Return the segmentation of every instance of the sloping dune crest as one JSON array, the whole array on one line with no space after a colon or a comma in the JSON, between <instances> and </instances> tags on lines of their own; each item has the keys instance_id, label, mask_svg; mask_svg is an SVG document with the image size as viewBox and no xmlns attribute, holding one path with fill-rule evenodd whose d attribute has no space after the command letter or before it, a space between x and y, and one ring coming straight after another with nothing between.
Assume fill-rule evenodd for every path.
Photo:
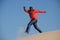
<instances>
[{"instance_id":1,"label":"sloping dune crest","mask_svg":"<svg viewBox=\"0 0 60 40\"><path fill-rule=\"evenodd\" d=\"M60 30L54 30L56 31L47 32L35 34L28 36L27 36L23 38L19 38L16 40L60 40Z\"/></svg>"}]
</instances>

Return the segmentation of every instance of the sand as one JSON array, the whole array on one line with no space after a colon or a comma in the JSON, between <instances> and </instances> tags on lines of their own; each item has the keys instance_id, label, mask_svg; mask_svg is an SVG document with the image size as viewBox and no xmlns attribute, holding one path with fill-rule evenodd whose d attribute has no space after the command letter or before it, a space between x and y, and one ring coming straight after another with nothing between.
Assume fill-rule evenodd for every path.
<instances>
[{"instance_id":1,"label":"sand","mask_svg":"<svg viewBox=\"0 0 60 40\"><path fill-rule=\"evenodd\" d=\"M56 30L54 31L46 32L35 34L28 36L27 36L23 38L19 38L16 40L60 40L60 30Z\"/></svg>"}]
</instances>

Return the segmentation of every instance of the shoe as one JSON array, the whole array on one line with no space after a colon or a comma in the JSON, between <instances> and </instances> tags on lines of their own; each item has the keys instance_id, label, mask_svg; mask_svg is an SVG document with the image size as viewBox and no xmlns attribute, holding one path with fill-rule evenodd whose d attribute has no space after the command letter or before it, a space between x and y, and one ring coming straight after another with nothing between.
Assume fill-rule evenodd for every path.
<instances>
[{"instance_id":1,"label":"shoe","mask_svg":"<svg viewBox=\"0 0 60 40\"><path fill-rule=\"evenodd\" d=\"M29 32L25 31L25 33L29 34Z\"/></svg>"}]
</instances>

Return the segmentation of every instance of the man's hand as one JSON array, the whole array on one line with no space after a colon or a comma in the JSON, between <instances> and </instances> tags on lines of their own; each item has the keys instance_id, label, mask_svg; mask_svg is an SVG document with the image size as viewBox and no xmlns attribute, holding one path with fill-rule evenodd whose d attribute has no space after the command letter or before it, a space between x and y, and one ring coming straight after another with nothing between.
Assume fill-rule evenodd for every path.
<instances>
[{"instance_id":1,"label":"man's hand","mask_svg":"<svg viewBox=\"0 0 60 40\"><path fill-rule=\"evenodd\" d=\"M43 12L46 13L46 11Z\"/></svg>"},{"instance_id":2,"label":"man's hand","mask_svg":"<svg viewBox=\"0 0 60 40\"><path fill-rule=\"evenodd\" d=\"M27 7L24 6L23 8L25 9Z\"/></svg>"}]
</instances>

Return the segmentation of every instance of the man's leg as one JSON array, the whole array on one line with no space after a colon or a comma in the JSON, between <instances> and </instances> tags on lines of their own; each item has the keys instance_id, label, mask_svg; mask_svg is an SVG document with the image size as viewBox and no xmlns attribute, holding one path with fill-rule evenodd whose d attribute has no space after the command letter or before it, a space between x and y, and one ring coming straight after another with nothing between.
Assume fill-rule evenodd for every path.
<instances>
[{"instance_id":1,"label":"man's leg","mask_svg":"<svg viewBox=\"0 0 60 40\"><path fill-rule=\"evenodd\" d=\"M29 30L32 24L30 21L28 24L25 32L28 33L29 33Z\"/></svg>"},{"instance_id":2,"label":"man's leg","mask_svg":"<svg viewBox=\"0 0 60 40\"><path fill-rule=\"evenodd\" d=\"M35 22L33 24L35 29L41 33L43 32L38 28L37 24L37 20L35 20Z\"/></svg>"},{"instance_id":3,"label":"man's leg","mask_svg":"<svg viewBox=\"0 0 60 40\"><path fill-rule=\"evenodd\" d=\"M28 24L28 25L25 32L29 33L29 30L31 26L35 21L32 19Z\"/></svg>"}]
</instances>

